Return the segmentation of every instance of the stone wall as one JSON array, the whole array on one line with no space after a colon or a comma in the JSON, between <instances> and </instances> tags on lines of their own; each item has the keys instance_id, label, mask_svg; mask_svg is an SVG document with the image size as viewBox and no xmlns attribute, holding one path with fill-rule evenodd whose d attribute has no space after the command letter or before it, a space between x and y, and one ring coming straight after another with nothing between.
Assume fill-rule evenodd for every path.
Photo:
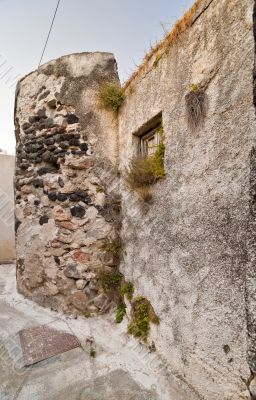
<instances>
[{"instance_id":1,"label":"stone wall","mask_svg":"<svg viewBox=\"0 0 256 400\"><path fill-rule=\"evenodd\" d=\"M126 101L119 114L119 132L120 164L123 178L132 157L137 154L139 142L138 136L156 115L162 114L165 148L165 168L166 176L152 187L153 195L152 205L143 203L134 192L129 190L124 178L121 185L123 218L122 236L125 244L126 254L121 270L141 294L149 299L161 321L158 329L152 332L152 338L169 367L170 371L185 380L203 399L248 399L247 384L255 355L255 323L254 314L255 283L254 272L248 286L247 282L248 256L247 249L250 183L250 154L255 141L255 112L253 102L253 84L254 44L252 20L253 10L253 0L214 0L202 2L200 12L195 15L193 24L170 47L167 53L160 60L157 53L147 67L126 88ZM207 97L207 112L203 125L193 130L187 125L186 96L190 91L193 84L202 89ZM251 354L247 363L247 332L248 315L252 316L250 344ZM254 252L250 261L250 271L255 271ZM250 238L255 246L255 235Z\"/></svg>"},{"instance_id":2,"label":"stone wall","mask_svg":"<svg viewBox=\"0 0 256 400\"><path fill-rule=\"evenodd\" d=\"M14 207L13 184L13 179L14 171L15 159L14 155L0 154L0 169L1 173L0 178L0 263L13 262L15 258L15 249L14 226Z\"/></svg>"},{"instance_id":3,"label":"stone wall","mask_svg":"<svg viewBox=\"0 0 256 400\"><path fill-rule=\"evenodd\" d=\"M17 146L16 185L16 217L17 281L19 291L41 305L71 313L83 313L87 315L93 315L103 311L107 301L100 283L100 275L115 270L116 266L112 255L105 251L106 241L115 240L118 215L111 208L118 186L116 182L117 150L117 126L112 114L99 109L96 96L100 83L105 80L118 83L116 63L111 53L83 53L64 57L46 64L20 81L17 90L15 117Z\"/></svg>"},{"instance_id":4,"label":"stone wall","mask_svg":"<svg viewBox=\"0 0 256 400\"><path fill-rule=\"evenodd\" d=\"M248 383L256 372L255 329L256 324L255 287L255 115L253 87L254 50L253 19L253 0L200 0L190 26L173 41L165 54L156 53L126 86L126 99L116 120L114 115L99 108L96 95L102 80L118 82L115 60L110 53L87 53L67 56L47 64L23 79L18 85L15 116L17 144L16 183L17 279L19 292L42 305L66 312L93 315L104 312L109 301L102 286L102 274L116 272L119 266L125 278L134 284L136 294L149 300L160 320L160 324L152 327L148 344L154 341L157 350L170 373L189 384L196 397L209 400L248 399ZM165 154L164 161L165 177L150 187L154 198L150 203L144 203L128 185L125 177L132 158L138 155L140 137L159 115L162 119ZM188 122L186 99L192 88L204 92L206 113L201 124L193 129ZM109 253L106 245L120 238L120 221L122 217L123 259L120 266L114 255ZM119 194L122 198L122 212L119 216ZM127 304L128 320L132 308Z\"/></svg>"}]
</instances>

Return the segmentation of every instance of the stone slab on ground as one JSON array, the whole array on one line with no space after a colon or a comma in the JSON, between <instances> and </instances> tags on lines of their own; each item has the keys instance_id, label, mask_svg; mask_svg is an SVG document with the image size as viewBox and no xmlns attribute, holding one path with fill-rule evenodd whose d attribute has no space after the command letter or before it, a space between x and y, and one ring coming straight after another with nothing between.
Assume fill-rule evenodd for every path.
<instances>
[{"instance_id":1,"label":"stone slab on ground","mask_svg":"<svg viewBox=\"0 0 256 400\"><path fill-rule=\"evenodd\" d=\"M35 327L21 330L19 333L22 350L25 363L26 366L29 366L38 362L49 358L65 352L80 346L79 342L75 336L68 333L59 331L48 327L45 325L42 325Z\"/></svg>"}]
</instances>

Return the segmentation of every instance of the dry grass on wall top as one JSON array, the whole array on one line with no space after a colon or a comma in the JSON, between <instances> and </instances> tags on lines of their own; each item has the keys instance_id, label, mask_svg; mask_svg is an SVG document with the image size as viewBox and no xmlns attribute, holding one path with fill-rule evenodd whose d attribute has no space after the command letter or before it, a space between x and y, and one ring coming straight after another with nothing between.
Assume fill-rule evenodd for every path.
<instances>
[{"instance_id":1,"label":"dry grass on wall top","mask_svg":"<svg viewBox=\"0 0 256 400\"><path fill-rule=\"evenodd\" d=\"M167 53L171 45L179 38L182 33L192 26L195 15L199 9L199 7L203 4L204 0L197 0L194 4L184 15L181 19L177 21L173 28L155 47L151 48L150 52L146 54L142 63L138 68L124 84L124 89L127 89L130 85L137 77L145 74L149 67L156 67L162 56Z\"/></svg>"}]
</instances>

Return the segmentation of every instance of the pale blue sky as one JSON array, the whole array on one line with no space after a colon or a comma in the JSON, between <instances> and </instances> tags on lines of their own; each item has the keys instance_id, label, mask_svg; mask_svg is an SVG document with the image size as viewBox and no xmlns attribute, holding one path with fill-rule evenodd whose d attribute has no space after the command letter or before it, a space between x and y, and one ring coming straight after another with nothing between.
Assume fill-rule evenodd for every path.
<instances>
[{"instance_id":1,"label":"pale blue sky","mask_svg":"<svg viewBox=\"0 0 256 400\"><path fill-rule=\"evenodd\" d=\"M170 30L175 21L192 5L194 0L72 0L61 0L60 6L52 33L43 61L45 62L63 55L76 52L91 51L106 51L113 52L116 57L121 81L126 80L135 68L135 64L139 64L148 48L163 36L162 23L166 30ZM13 125L14 83L18 74L21 76L33 70L37 67L56 4L58 0L0 0L0 35L1 39L0 54L0 147L14 153L15 143Z\"/></svg>"}]
</instances>

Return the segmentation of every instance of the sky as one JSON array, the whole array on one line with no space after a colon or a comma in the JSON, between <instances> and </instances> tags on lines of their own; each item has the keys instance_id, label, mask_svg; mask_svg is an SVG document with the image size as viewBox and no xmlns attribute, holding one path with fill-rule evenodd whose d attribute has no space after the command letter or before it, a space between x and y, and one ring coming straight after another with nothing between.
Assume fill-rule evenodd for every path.
<instances>
[{"instance_id":1,"label":"sky","mask_svg":"<svg viewBox=\"0 0 256 400\"><path fill-rule=\"evenodd\" d=\"M124 82L141 62L147 50L163 37L165 31L169 31L177 19L193 4L194 0L61 0L59 8L43 61L43 63L66 54L88 51L105 51L114 53L118 64L120 80ZM13 115L15 86L18 79L37 68L56 5L58 0L0 0L0 35L1 39L0 52L0 149L6 150L10 153L15 153L15 142L13 122Z\"/></svg>"}]
</instances>

